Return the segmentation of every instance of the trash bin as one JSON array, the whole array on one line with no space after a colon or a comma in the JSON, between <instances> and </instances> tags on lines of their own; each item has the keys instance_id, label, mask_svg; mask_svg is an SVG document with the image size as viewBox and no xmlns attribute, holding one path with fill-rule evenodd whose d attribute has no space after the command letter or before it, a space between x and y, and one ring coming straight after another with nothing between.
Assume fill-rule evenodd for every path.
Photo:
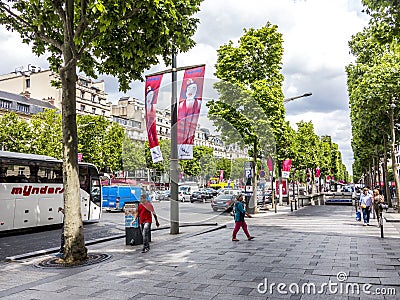
<instances>
[{"instance_id":1,"label":"trash bin","mask_svg":"<svg viewBox=\"0 0 400 300\"><path fill-rule=\"evenodd\" d=\"M143 239L139 224L139 216L134 222L135 214L136 214L139 203L139 202L135 203L125 203L125 227L126 245L136 245L143 244Z\"/></svg>"}]
</instances>

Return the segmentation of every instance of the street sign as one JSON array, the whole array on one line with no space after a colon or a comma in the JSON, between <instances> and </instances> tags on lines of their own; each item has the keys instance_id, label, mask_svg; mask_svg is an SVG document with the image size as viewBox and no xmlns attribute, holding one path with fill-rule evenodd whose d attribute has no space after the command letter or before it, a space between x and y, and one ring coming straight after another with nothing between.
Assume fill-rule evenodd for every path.
<instances>
[{"instance_id":1,"label":"street sign","mask_svg":"<svg viewBox=\"0 0 400 300\"><path fill-rule=\"evenodd\" d=\"M260 170L259 174L260 178L264 178L266 174L264 170Z\"/></svg>"},{"instance_id":2,"label":"street sign","mask_svg":"<svg viewBox=\"0 0 400 300\"><path fill-rule=\"evenodd\" d=\"M245 178L253 177L252 171L253 169L253 162L244 162L244 172Z\"/></svg>"}]
</instances>

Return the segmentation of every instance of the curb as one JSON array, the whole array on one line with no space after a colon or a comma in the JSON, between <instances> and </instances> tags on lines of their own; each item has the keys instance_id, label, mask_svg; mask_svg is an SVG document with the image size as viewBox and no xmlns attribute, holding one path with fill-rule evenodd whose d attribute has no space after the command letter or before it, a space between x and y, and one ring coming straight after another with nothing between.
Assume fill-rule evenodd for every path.
<instances>
[{"instance_id":1,"label":"curb","mask_svg":"<svg viewBox=\"0 0 400 300\"><path fill-rule=\"evenodd\" d=\"M400 223L400 219L398 219L388 218L384 216L385 221L389 223Z\"/></svg>"},{"instance_id":2,"label":"curb","mask_svg":"<svg viewBox=\"0 0 400 300\"><path fill-rule=\"evenodd\" d=\"M54 247L50 248L22 254L14 256L6 257L4 260L10 262L40 256L54 253L58 253L59 247ZM218 223L207 223L199 224L196 223L192 224L183 224L178 227L212 226L218 226L217 228L208 229L204 231L199 232L190 236L195 236L203 234L224 228L226 228L226 225L218 225ZM111 241L113 240L125 238L125 234L116 235L102 238L90 240L85 242L85 246L88 246L100 243ZM152 229L151 231L156 231L170 229L170 225L165 227L161 227Z\"/></svg>"}]
</instances>

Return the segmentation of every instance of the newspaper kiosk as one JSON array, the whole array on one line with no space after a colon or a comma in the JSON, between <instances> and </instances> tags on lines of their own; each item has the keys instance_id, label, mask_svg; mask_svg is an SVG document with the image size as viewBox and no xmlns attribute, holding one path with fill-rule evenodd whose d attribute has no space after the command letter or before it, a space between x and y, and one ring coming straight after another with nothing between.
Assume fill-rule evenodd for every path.
<instances>
[{"instance_id":1,"label":"newspaper kiosk","mask_svg":"<svg viewBox=\"0 0 400 300\"><path fill-rule=\"evenodd\" d=\"M143 239L139 223L139 216L135 221L135 217L138 208L139 202L135 203L126 203L125 206L125 229L126 245L136 245L143 244Z\"/></svg>"}]
</instances>

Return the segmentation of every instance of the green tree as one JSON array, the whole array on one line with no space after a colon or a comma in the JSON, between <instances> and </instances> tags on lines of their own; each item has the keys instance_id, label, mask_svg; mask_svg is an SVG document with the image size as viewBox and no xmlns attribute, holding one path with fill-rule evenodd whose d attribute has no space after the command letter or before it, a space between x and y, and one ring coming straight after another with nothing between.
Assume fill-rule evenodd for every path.
<instances>
[{"instance_id":1,"label":"green tree","mask_svg":"<svg viewBox=\"0 0 400 300\"><path fill-rule=\"evenodd\" d=\"M102 116L80 115L77 117L78 137L78 152L82 154L83 160L94 164L101 170L105 171L116 170L120 170L122 167L122 147L124 136L125 136L123 127L115 122L111 122Z\"/></svg>"},{"instance_id":2,"label":"green tree","mask_svg":"<svg viewBox=\"0 0 400 300\"><path fill-rule=\"evenodd\" d=\"M217 161L216 168L217 166L217 171L215 174L216 177L219 177L220 173L220 169L224 171L224 179L227 180L230 178L231 178L231 162L229 159L223 158L218 158Z\"/></svg>"},{"instance_id":3,"label":"green tree","mask_svg":"<svg viewBox=\"0 0 400 300\"><path fill-rule=\"evenodd\" d=\"M244 175L244 163L249 160L245 158L237 158L232 161L232 169L231 178L234 180L239 180L243 179Z\"/></svg>"},{"instance_id":4,"label":"green tree","mask_svg":"<svg viewBox=\"0 0 400 300\"><path fill-rule=\"evenodd\" d=\"M112 170L121 170L123 165L122 157L123 145L123 141L125 137L125 131L123 127L116 122L112 122L107 128L105 134L103 148L104 164L102 167L103 170L109 169Z\"/></svg>"},{"instance_id":5,"label":"green tree","mask_svg":"<svg viewBox=\"0 0 400 300\"><path fill-rule=\"evenodd\" d=\"M31 153L46 155L60 159L61 159L62 155L62 147L61 114L58 114L56 110L45 110L44 112L34 115L30 121L31 129L34 134L31 144Z\"/></svg>"},{"instance_id":6,"label":"green tree","mask_svg":"<svg viewBox=\"0 0 400 300\"><path fill-rule=\"evenodd\" d=\"M216 76L223 81L216 84L216 88L220 94L220 100L208 102L210 118L230 143L237 142L251 147L254 166L258 165L257 160L261 150L270 152L276 149L278 153L276 157L280 160L284 157L285 149L288 144L286 131L288 126L285 120L285 110L283 104L283 94L282 90L283 76L281 72L283 51L281 34L277 30L277 26L268 23L260 29L246 29L244 35L240 38L237 46L231 41L219 48L216 69ZM255 208L256 188L256 180L253 180L255 195L249 207ZM272 153L264 153L264 156L268 156ZM257 173L255 168L252 173Z\"/></svg>"},{"instance_id":7,"label":"green tree","mask_svg":"<svg viewBox=\"0 0 400 300\"><path fill-rule=\"evenodd\" d=\"M297 156L295 161L295 165L300 169L304 170L309 168L314 170L319 164L319 155L318 153L320 148L318 143L320 143L319 138L315 133L312 121L308 122L301 121L297 123L296 145L300 145L297 151Z\"/></svg>"},{"instance_id":8,"label":"green tree","mask_svg":"<svg viewBox=\"0 0 400 300\"><path fill-rule=\"evenodd\" d=\"M181 160L179 161L179 165L184 172L184 174L185 174L191 177L196 177L200 175L201 173L201 160L203 156L211 153L212 155L212 149L207 147L201 146L194 146L193 149L193 159L191 160Z\"/></svg>"},{"instance_id":9,"label":"green tree","mask_svg":"<svg viewBox=\"0 0 400 300\"><path fill-rule=\"evenodd\" d=\"M126 136L123 142L122 155L122 169L126 171L133 171L142 169L146 169L145 143L137 141L133 141Z\"/></svg>"},{"instance_id":10,"label":"green tree","mask_svg":"<svg viewBox=\"0 0 400 300\"><path fill-rule=\"evenodd\" d=\"M0 118L0 145L1 149L8 151L19 152L26 153L31 148L32 134L28 122L23 119L20 119L17 114L13 112L9 112Z\"/></svg>"},{"instance_id":11,"label":"green tree","mask_svg":"<svg viewBox=\"0 0 400 300\"><path fill-rule=\"evenodd\" d=\"M200 159L199 161L200 167L200 180L205 186L207 182L208 182L209 178L213 177L216 172L217 168L216 159L213 154L213 152L211 148L207 148L211 150L210 151L203 154Z\"/></svg>"},{"instance_id":12,"label":"green tree","mask_svg":"<svg viewBox=\"0 0 400 300\"><path fill-rule=\"evenodd\" d=\"M7 1L0 2L0 23L5 24L7 29L17 31L21 36L23 41L32 45L33 52L38 55L49 53L48 60L52 69L60 75L62 91L62 115L64 186L65 229L64 234L66 238L64 260L66 264L74 264L87 258L87 250L84 243L83 228L80 210L80 202L77 153L78 143L76 120L76 91L77 67L88 76L95 77L97 73L108 74L117 77L122 90L127 90L131 80L138 79L142 80L142 72L158 62L161 55L168 64L173 51L185 51L195 44L191 37L195 31L198 20L191 16L199 10L200 0L153 1L137 0L114 0L105 2L90 0L70 0L60 1L44 0L39 2L35 0Z\"/></svg>"}]
</instances>

